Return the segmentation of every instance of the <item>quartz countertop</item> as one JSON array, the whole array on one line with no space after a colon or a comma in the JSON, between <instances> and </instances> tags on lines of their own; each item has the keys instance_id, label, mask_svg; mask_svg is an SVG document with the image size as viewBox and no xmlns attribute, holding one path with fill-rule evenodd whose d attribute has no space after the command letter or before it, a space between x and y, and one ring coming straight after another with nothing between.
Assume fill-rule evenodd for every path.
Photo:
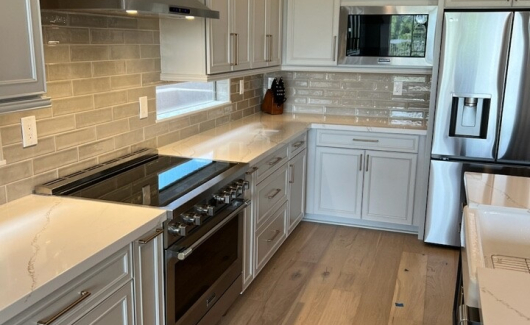
<instances>
[{"instance_id":1,"label":"quartz countertop","mask_svg":"<svg viewBox=\"0 0 530 325\"><path fill-rule=\"evenodd\" d=\"M466 172L464 177L465 181L466 195L467 202L471 206L485 205L526 209L530 209L530 178L491 174L487 174Z\"/></svg>"},{"instance_id":2,"label":"quartz countertop","mask_svg":"<svg viewBox=\"0 0 530 325\"><path fill-rule=\"evenodd\" d=\"M502 270L483 268L479 268L478 273L479 291L481 306L481 320L484 325L502 325L506 324L515 325L526 325L530 324L530 275L526 273Z\"/></svg>"},{"instance_id":3,"label":"quartz countertop","mask_svg":"<svg viewBox=\"0 0 530 325\"><path fill-rule=\"evenodd\" d=\"M0 323L11 318L42 299L157 226L166 218L166 212L159 209L52 196L31 195L0 206L0 236L2 243L0 250Z\"/></svg>"},{"instance_id":4,"label":"quartz countertop","mask_svg":"<svg viewBox=\"0 0 530 325\"><path fill-rule=\"evenodd\" d=\"M391 126L375 121L345 116L328 116L308 114L293 114L271 115L260 113L229 123L180 141L165 146L158 149L159 154L195 158L204 158L216 160L244 162L252 164L265 155L274 151L277 145L289 142L310 128L371 132L419 135L426 135L426 130L422 128L411 129L400 126Z\"/></svg>"},{"instance_id":5,"label":"quartz countertop","mask_svg":"<svg viewBox=\"0 0 530 325\"><path fill-rule=\"evenodd\" d=\"M477 276L482 322L485 325L524 324L530 325L530 274L522 272L481 267L477 267ZM507 207L506 212L514 208L526 211L530 208L530 178L512 176L476 173L466 172L464 176L466 195L468 206L476 208L490 206L495 206L497 212Z\"/></svg>"}]
</instances>

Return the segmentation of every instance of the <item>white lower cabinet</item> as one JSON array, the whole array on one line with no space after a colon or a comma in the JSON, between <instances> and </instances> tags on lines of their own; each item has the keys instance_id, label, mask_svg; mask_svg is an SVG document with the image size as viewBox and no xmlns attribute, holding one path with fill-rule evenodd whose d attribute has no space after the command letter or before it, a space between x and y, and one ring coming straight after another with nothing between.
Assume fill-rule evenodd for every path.
<instances>
[{"instance_id":1,"label":"white lower cabinet","mask_svg":"<svg viewBox=\"0 0 530 325\"><path fill-rule=\"evenodd\" d=\"M163 244L163 228L158 228L146 234L133 244L134 249L135 289L136 325L165 325L164 300L164 267Z\"/></svg>"},{"instance_id":2,"label":"white lower cabinet","mask_svg":"<svg viewBox=\"0 0 530 325\"><path fill-rule=\"evenodd\" d=\"M306 178L307 154L305 149L303 151L290 160L288 172L289 178L289 186L288 190L289 194L289 211L288 216L289 216L287 225L288 234L290 234L298 224L304 216L305 208Z\"/></svg>"},{"instance_id":3,"label":"white lower cabinet","mask_svg":"<svg viewBox=\"0 0 530 325\"><path fill-rule=\"evenodd\" d=\"M164 325L163 264L163 255L162 233L156 228L138 240L130 244L55 291L47 297L5 323L0 320L3 325L50 324L57 325L75 324L122 325Z\"/></svg>"},{"instance_id":4,"label":"white lower cabinet","mask_svg":"<svg viewBox=\"0 0 530 325\"><path fill-rule=\"evenodd\" d=\"M308 196L307 208L310 215L309 220L376 227L405 230L401 225L408 227L413 225L414 198L416 183L418 137L413 135L397 135L366 133L343 131L328 131L318 130L315 135L316 145L313 149L311 171L308 186L311 192Z\"/></svg>"},{"instance_id":5,"label":"white lower cabinet","mask_svg":"<svg viewBox=\"0 0 530 325\"><path fill-rule=\"evenodd\" d=\"M303 217L305 210L306 163L307 132L293 139L289 144L280 147L271 154L250 167L246 179L250 184L250 189L247 193L252 202L245 217L244 230L243 264L243 291L246 289L274 254Z\"/></svg>"},{"instance_id":6,"label":"white lower cabinet","mask_svg":"<svg viewBox=\"0 0 530 325\"><path fill-rule=\"evenodd\" d=\"M77 325L135 325L133 309L133 284L129 282L102 302L80 319L73 324Z\"/></svg>"}]
</instances>

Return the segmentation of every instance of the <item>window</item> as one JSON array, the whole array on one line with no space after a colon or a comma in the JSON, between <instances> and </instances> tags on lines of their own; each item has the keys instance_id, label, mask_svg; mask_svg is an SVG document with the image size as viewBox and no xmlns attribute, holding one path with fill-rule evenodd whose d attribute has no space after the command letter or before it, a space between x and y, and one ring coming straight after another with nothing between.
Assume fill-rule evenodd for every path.
<instances>
[{"instance_id":1,"label":"window","mask_svg":"<svg viewBox=\"0 0 530 325\"><path fill-rule=\"evenodd\" d=\"M230 89L230 84L229 80L223 80L214 82L186 82L175 84L161 86L157 87L156 93L157 97L157 119L160 120L191 113L221 105L228 103L230 99L229 93Z\"/></svg>"}]
</instances>

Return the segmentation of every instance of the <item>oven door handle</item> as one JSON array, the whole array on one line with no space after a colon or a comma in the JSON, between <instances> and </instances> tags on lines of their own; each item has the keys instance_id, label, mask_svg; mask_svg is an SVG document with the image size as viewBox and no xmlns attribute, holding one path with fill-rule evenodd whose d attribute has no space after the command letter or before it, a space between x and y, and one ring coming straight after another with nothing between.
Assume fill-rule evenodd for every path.
<instances>
[{"instance_id":1,"label":"oven door handle","mask_svg":"<svg viewBox=\"0 0 530 325\"><path fill-rule=\"evenodd\" d=\"M172 255L177 257L177 259L182 261L186 259L193 251L201 245L221 228L233 219L244 209L249 206L251 201L247 200L227 217L213 228L201 238L195 242L188 248L184 250L179 251L175 251L170 248L168 250Z\"/></svg>"}]
</instances>

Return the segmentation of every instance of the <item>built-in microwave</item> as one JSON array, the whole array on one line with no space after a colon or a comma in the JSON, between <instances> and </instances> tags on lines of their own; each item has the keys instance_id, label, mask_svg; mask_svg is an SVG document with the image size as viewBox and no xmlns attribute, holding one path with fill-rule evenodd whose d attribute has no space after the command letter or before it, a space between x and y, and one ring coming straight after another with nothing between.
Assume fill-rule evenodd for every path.
<instances>
[{"instance_id":1,"label":"built-in microwave","mask_svg":"<svg viewBox=\"0 0 530 325\"><path fill-rule=\"evenodd\" d=\"M437 6L341 6L340 10L339 33L339 46L338 61L339 65L358 66L396 66L425 68L432 67L437 10Z\"/></svg>"}]
</instances>

